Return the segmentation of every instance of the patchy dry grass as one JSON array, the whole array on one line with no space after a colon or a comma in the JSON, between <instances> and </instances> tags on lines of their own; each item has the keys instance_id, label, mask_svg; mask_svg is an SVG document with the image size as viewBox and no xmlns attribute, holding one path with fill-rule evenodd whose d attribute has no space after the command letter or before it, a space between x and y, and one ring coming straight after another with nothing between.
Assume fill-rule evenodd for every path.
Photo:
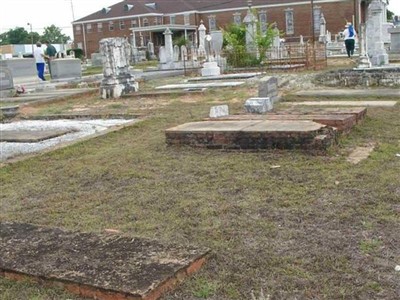
<instances>
[{"instance_id":1,"label":"patchy dry grass","mask_svg":"<svg viewBox=\"0 0 400 300\"><path fill-rule=\"evenodd\" d=\"M208 115L210 105L229 103L232 112L240 111L247 95L255 92L242 88L212 91L204 95L146 99L124 99L116 101L100 101L95 98L67 100L58 107L65 105L67 113L76 105L86 105L94 110L142 112L151 117L128 128L10 165L1 168L0 219L4 221L17 221L89 231L102 231L107 228L119 229L128 235L155 238L167 242L188 243L212 248L212 257L200 273L185 282L179 289L164 297L169 300L182 299L209 299L220 300L251 299L251 291L263 291L273 299L398 299L400 291L400 274L393 269L400 263L400 159L394 155L400 152L400 108L370 108L367 119L326 156L312 156L296 151L262 151L256 152L222 151L166 147L164 129L186 122L202 119ZM26 299L78 299L55 290L0 279L0 300ZM377 146L371 157L355 166L346 162L345 156L351 148L374 141ZM141 110L140 101L153 104Z\"/></svg>"}]
</instances>

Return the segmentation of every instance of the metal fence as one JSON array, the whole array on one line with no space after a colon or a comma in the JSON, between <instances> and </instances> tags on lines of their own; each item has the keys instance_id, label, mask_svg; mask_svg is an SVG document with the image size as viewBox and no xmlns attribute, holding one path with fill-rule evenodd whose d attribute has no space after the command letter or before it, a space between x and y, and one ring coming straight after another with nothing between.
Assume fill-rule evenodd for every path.
<instances>
[{"instance_id":1,"label":"metal fence","mask_svg":"<svg viewBox=\"0 0 400 300\"><path fill-rule=\"evenodd\" d=\"M297 70L311 69L316 70L324 69L327 65L326 45L322 43L314 43L314 45L309 42L303 44L290 42L292 43L283 43L278 47L273 47L266 51L264 59L260 60L260 54L256 52L250 53L246 51L241 52L227 51L223 51L223 56L227 58L227 69L245 68L273 69L290 71Z\"/></svg>"}]
</instances>

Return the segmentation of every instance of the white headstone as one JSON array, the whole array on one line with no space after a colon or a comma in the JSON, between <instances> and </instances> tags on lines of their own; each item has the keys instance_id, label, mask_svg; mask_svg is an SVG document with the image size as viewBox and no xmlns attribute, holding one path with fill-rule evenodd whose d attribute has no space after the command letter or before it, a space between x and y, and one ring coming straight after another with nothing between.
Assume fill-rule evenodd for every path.
<instances>
[{"instance_id":1,"label":"white headstone","mask_svg":"<svg viewBox=\"0 0 400 300\"><path fill-rule=\"evenodd\" d=\"M227 116L229 115L229 110L228 105L220 105L218 106L214 106L210 108L209 118L215 118Z\"/></svg>"},{"instance_id":2,"label":"white headstone","mask_svg":"<svg viewBox=\"0 0 400 300\"><path fill-rule=\"evenodd\" d=\"M198 29L199 35L199 40L198 55L202 57L203 57L206 55L205 44L206 28L204 25L202 20L199 22L201 23Z\"/></svg>"},{"instance_id":3,"label":"white headstone","mask_svg":"<svg viewBox=\"0 0 400 300\"><path fill-rule=\"evenodd\" d=\"M273 109L273 105L272 101L268 98L251 98L245 101L245 108L248 113L263 114Z\"/></svg>"},{"instance_id":4,"label":"white headstone","mask_svg":"<svg viewBox=\"0 0 400 300\"><path fill-rule=\"evenodd\" d=\"M167 63L172 62L173 62L173 55L174 51L173 50L172 33L170 29L168 27L163 34L164 34L165 40L165 47L166 61Z\"/></svg>"},{"instance_id":5,"label":"white headstone","mask_svg":"<svg viewBox=\"0 0 400 300\"><path fill-rule=\"evenodd\" d=\"M174 62L178 62L179 61L180 53L179 46L177 45L175 45L173 49L173 58Z\"/></svg>"},{"instance_id":6,"label":"white headstone","mask_svg":"<svg viewBox=\"0 0 400 300\"><path fill-rule=\"evenodd\" d=\"M382 0L373 0L369 6L368 9L367 30L366 28L367 34L366 33L367 41L367 52L371 62L373 66L378 66L385 65L389 63L388 55L384 47L384 43L382 33L382 24L383 26L382 14L384 7Z\"/></svg>"}]
</instances>

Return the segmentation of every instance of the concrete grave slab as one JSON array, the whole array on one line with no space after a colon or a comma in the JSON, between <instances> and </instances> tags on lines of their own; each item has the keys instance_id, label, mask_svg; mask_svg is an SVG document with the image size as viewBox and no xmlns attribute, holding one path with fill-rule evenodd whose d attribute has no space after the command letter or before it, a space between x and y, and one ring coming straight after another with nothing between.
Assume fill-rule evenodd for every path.
<instances>
[{"instance_id":1,"label":"concrete grave slab","mask_svg":"<svg viewBox=\"0 0 400 300\"><path fill-rule=\"evenodd\" d=\"M356 117L357 123L363 119L364 119L367 113L367 108L363 107L307 107L303 107L297 106L291 108L289 107L284 110L276 110L274 114L284 115L288 115L292 114L297 115L353 115Z\"/></svg>"},{"instance_id":2,"label":"concrete grave slab","mask_svg":"<svg viewBox=\"0 0 400 300\"><path fill-rule=\"evenodd\" d=\"M393 98L400 97L400 89L324 89L322 90L301 90L293 94L297 96L312 97L336 97L343 98L360 96L381 98L388 97Z\"/></svg>"},{"instance_id":3,"label":"concrete grave slab","mask_svg":"<svg viewBox=\"0 0 400 300\"><path fill-rule=\"evenodd\" d=\"M213 88L234 87L244 84L244 82L238 81L234 81L232 82L216 82L208 83L188 84L173 84L156 87L155 89L159 90L160 89L192 89Z\"/></svg>"},{"instance_id":4,"label":"concrete grave slab","mask_svg":"<svg viewBox=\"0 0 400 300\"><path fill-rule=\"evenodd\" d=\"M57 228L47 228L29 224L13 223L0 223L0 274L11 279L30 279L63 288L78 295L97 299L130 300L156 300L167 291L172 289L186 277L199 270L205 261L209 249L186 246L170 245L151 240L113 234L103 234L69 231Z\"/></svg>"},{"instance_id":5,"label":"concrete grave slab","mask_svg":"<svg viewBox=\"0 0 400 300\"><path fill-rule=\"evenodd\" d=\"M216 118L219 120L238 120L276 120L276 121L280 120L283 122L287 121L308 120L325 125L329 126L334 127L340 132L349 132L353 126L355 126L357 123L356 115L352 114L346 114L342 115L338 114L327 115L289 114L270 114L262 115L246 114L241 115L235 115L223 116Z\"/></svg>"},{"instance_id":6,"label":"concrete grave slab","mask_svg":"<svg viewBox=\"0 0 400 300\"><path fill-rule=\"evenodd\" d=\"M46 139L38 142L2 142L0 149L0 161L5 161L17 158L22 155L40 153L69 145L75 142L80 141L112 131L120 129L126 126L130 126L140 120L134 119L90 119L88 120L82 119L73 120L59 119L57 120L23 120L7 123L1 123L0 126L1 131L47 131L51 132L70 131L67 133L51 138Z\"/></svg>"},{"instance_id":7,"label":"concrete grave slab","mask_svg":"<svg viewBox=\"0 0 400 300\"><path fill-rule=\"evenodd\" d=\"M215 76L208 76L191 78L187 80L189 82L206 81L213 80L211 81L218 80L223 80L242 79L246 79L255 77L261 74L262 73L238 73L236 74L226 74Z\"/></svg>"},{"instance_id":8,"label":"concrete grave slab","mask_svg":"<svg viewBox=\"0 0 400 300\"><path fill-rule=\"evenodd\" d=\"M346 159L347 161L353 164L357 164L363 160L368 158L371 153L373 152L375 145L369 145L371 146L359 147L355 148Z\"/></svg>"},{"instance_id":9,"label":"concrete grave slab","mask_svg":"<svg viewBox=\"0 0 400 300\"><path fill-rule=\"evenodd\" d=\"M42 130L38 131L26 130L0 130L0 142L10 142L29 143L33 143L49 139L63 135L72 132L72 130Z\"/></svg>"},{"instance_id":10,"label":"concrete grave slab","mask_svg":"<svg viewBox=\"0 0 400 300\"><path fill-rule=\"evenodd\" d=\"M284 102L283 105L298 106L356 106L377 107L394 107L397 103L397 101L305 101L301 102Z\"/></svg>"}]
</instances>

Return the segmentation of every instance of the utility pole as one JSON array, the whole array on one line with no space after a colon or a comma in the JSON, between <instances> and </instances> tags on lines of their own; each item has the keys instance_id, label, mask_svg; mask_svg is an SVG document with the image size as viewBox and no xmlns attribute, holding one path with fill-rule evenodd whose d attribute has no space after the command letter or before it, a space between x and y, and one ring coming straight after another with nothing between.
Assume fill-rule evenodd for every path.
<instances>
[{"instance_id":1,"label":"utility pole","mask_svg":"<svg viewBox=\"0 0 400 300\"><path fill-rule=\"evenodd\" d=\"M315 71L316 67L316 57L315 40L315 22L314 17L315 19L314 6L314 0L311 0L311 19L312 42L313 60L313 67Z\"/></svg>"},{"instance_id":2,"label":"utility pole","mask_svg":"<svg viewBox=\"0 0 400 300\"><path fill-rule=\"evenodd\" d=\"M34 52L33 39L32 23L27 23L28 26L30 26L30 30L31 42L32 56Z\"/></svg>"}]
</instances>

